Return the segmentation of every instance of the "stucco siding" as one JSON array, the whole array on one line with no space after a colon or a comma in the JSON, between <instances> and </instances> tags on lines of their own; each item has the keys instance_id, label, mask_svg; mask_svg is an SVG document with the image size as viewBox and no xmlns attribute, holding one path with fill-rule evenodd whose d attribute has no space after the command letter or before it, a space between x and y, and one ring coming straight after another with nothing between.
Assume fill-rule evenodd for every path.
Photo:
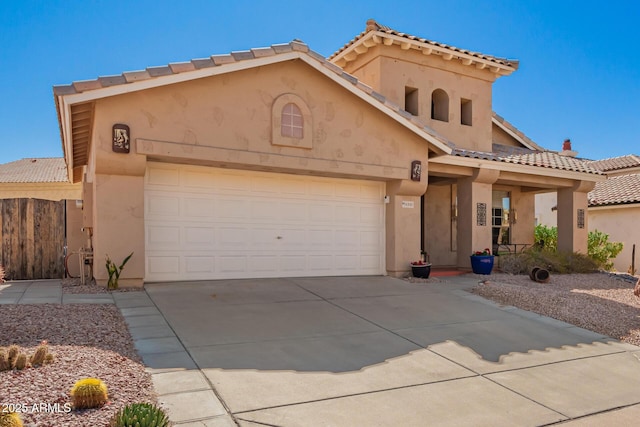
<instances>
[{"instance_id":1,"label":"stucco siding","mask_svg":"<svg viewBox=\"0 0 640 427\"><path fill-rule=\"evenodd\" d=\"M624 245L623 251L614 259L614 270L621 272L627 272L631 265L633 244L636 244L636 257L635 266L636 270L640 270L640 228L636 225L640 216L640 205L634 204L635 205L617 206L610 208L605 208L589 209L589 231L598 230L609 234L609 242L622 242Z\"/></svg>"}]
</instances>

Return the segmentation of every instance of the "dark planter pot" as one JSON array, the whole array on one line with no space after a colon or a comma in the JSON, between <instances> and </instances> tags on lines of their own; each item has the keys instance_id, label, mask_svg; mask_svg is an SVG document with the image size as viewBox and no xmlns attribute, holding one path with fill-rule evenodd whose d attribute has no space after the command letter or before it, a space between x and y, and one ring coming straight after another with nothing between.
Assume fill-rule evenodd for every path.
<instances>
[{"instance_id":1,"label":"dark planter pot","mask_svg":"<svg viewBox=\"0 0 640 427\"><path fill-rule=\"evenodd\" d=\"M494 255L481 255L477 256L475 255L470 257L473 273L487 275L491 274L492 269L494 264Z\"/></svg>"},{"instance_id":2,"label":"dark planter pot","mask_svg":"<svg viewBox=\"0 0 640 427\"><path fill-rule=\"evenodd\" d=\"M415 265L411 264L412 272L413 276L417 278L429 278L430 273L431 269L431 264L419 265Z\"/></svg>"}]
</instances>

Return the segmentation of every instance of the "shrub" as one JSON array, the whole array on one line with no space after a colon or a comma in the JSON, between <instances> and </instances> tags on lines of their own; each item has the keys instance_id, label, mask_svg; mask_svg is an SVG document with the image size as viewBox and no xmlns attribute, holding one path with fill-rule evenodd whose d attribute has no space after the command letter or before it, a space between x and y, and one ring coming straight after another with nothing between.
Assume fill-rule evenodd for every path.
<instances>
[{"instance_id":1,"label":"shrub","mask_svg":"<svg viewBox=\"0 0 640 427\"><path fill-rule=\"evenodd\" d=\"M24 427L20 417L19 413L15 412L0 412L0 427Z\"/></svg>"},{"instance_id":2,"label":"shrub","mask_svg":"<svg viewBox=\"0 0 640 427\"><path fill-rule=\"evenodd\" d=\"M530 249L518 254L502 255L500 258L500 267L503 272L511 274L529 274L532 268L537 266L559 274L584 273L589 273L597 271L598 267L597 263L588 256L580 253L562 252L544 250Z\"/></svg>"},{"instance_id":3,"label":"shrub","mask_svg":"<svg viewBox=\"0 0 640 427\"><path fill-rule=\"evenodd\" d=\"M112 418L110 422L110 427L162 427L169 426L170 424L168 417L162 409L150 403L134 403L126 406L116 413Z\"/></svg>"},{"instance_id":4,"label":"shrub","mask_svg":"<svg viewBox=\"0 0 640 427\"><path fill-rule=\"evenodd\" d=\"M609 235L598 230L588 231L588 245L587 254L597 263L598 267L607 270L613 269L613 263L609 261L615 257L623 250L623 244L618 242L608 242ZM557 227L549 227L542 225L536 225L534 232L534 237L536 242L543 242L542 250L553 251L557 250L558 232Z\"/></svg>"},{"instance_id":5,"label":"shrub","mask_svg":"<svg viewBox=\"0 0 640 427\"><path fill-rule=\"evenodd\" d=\"M609 261L615 257L623 250L623 243L617 242L608 242L609 235L594 229L594 232L589 232L588 239L588 255L592 258L605 270L611 270L613 267L613 263Z\"/></svg>"},{"instance_id":6,"label":"shrub","mask_svg":"<svg viewBox=\"0 0 640 427\"><path fill-rule=\"evenodd\" d=\"M95 408L101 406L107 402L108 396L106 386L102 380L95 378L87 378L77 381L70 391L72 402L72 406L76 409Z\"/></svg>"}]
</instances>

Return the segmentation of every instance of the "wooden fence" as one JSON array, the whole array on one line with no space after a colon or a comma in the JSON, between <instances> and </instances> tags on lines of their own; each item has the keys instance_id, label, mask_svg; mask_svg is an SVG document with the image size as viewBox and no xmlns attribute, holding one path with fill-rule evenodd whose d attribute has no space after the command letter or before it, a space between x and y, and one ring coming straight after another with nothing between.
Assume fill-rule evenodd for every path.
<instances>
[{"instance_id":1,"label":"wooden fence","mask_svg":"<svg viewBox=\"0 0 640 427\"><path fill-rule=\"evenodd\" d=\"M22 280L62 278L64 273L64 257L63 253L65 237L65 208L64 201L57 202L37 199L0 199L1 228L0 233L0 263L4 266L7 280Z\"/></svg>"}]
</instances>

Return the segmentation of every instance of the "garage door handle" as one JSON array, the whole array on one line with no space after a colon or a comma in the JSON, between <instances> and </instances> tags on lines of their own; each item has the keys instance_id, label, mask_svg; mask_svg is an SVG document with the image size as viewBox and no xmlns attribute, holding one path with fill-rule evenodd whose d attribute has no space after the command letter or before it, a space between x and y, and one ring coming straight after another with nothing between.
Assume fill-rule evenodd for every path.
<instances>
[{"instance_id":1,"label":"garage door handle","mask_svg":"<svg viewBox=\"0 0 640 427\"><path fill-rule=\"evenodd\" d=\"M275 237L278 239L282 239L284 237L280 236Z\"/></svg>"}]
</instances>

